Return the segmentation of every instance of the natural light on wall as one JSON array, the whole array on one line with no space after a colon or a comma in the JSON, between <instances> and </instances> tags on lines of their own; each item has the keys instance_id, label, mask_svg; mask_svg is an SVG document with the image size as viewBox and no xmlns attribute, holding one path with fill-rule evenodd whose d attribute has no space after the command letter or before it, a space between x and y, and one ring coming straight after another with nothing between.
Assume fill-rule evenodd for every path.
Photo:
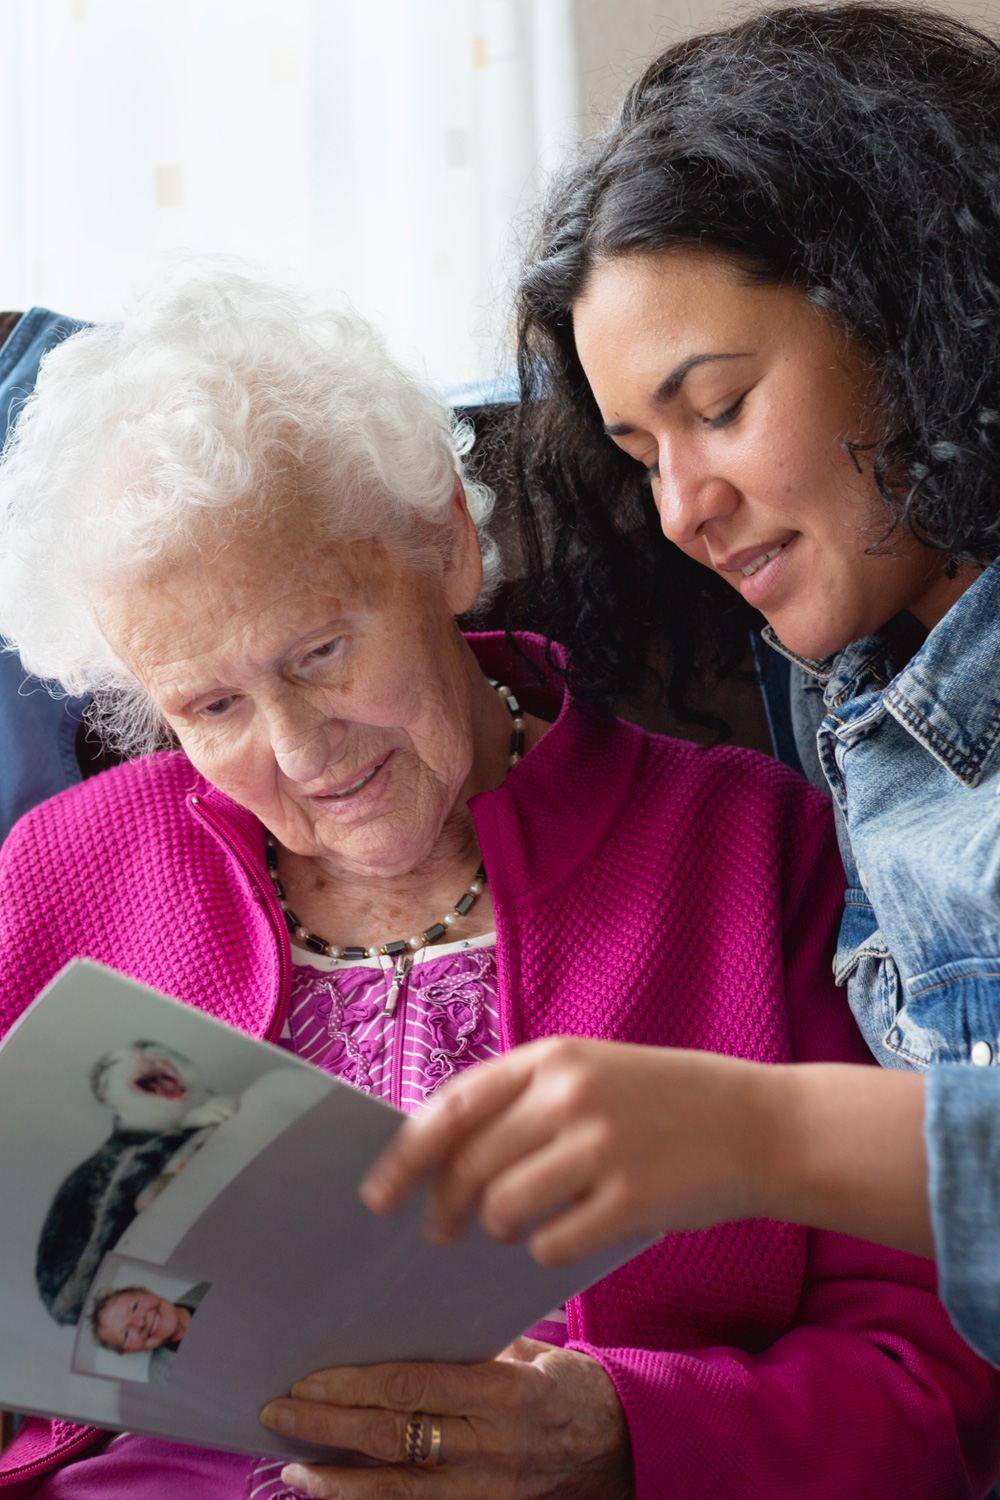
<instances>
[{"instance_id":1,"label":"natural light on wall","mask_svg":"<svg viewBox=\"0 0 1000 1500\"><path fill-rule=\"evenodd\" d=\"M507 364L508 286L524 221L548 171L574 139L577 111L570 0L0 0L0 306L21 310L38 303L81 318L112 318L158 252L179 249L233 253L278 266L320 289L341 288L389 333L393 346L443 384L488 378Z\"/></svg>"}]
</instances>

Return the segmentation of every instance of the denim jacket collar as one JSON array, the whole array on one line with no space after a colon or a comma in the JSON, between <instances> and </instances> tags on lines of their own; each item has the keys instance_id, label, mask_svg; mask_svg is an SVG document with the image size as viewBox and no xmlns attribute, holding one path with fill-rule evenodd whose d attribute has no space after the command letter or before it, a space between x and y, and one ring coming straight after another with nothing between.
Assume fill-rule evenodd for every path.
<instances>
[{"instance_id":1,"label":"denim jacket collar","mask_svg":"<svg viewBox=\"0 0 1000 1500\"><path fill-rule=\"evenodd\" d=\"M966 785L976 786L1000 737L1000 562L996 561L964 592L903 669L893 676L888 667L888 643L882 632L854 641L836 655L820 660L802 657L783 645L768 625L762 632L768 644L821 681L827 708L841 706L854 697L863 677L882 683L881 704L913 738Z\"/></svg>"}]
</instances>

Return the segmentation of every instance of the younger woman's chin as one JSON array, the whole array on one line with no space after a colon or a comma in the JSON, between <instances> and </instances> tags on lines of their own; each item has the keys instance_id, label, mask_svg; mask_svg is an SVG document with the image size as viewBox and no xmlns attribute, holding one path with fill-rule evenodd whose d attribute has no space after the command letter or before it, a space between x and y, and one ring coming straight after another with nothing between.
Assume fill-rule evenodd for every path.
<instances>
[{"instance_id":1,"label":"younger woman's chin","mask_svg":"<svg viewBox=\"0 0 1000 1500\"><path fill-rule=\"evenodd\" d=\"M841 623L836 624L826 621L796 619L790 612L776 611L773 617L766 617L777 638L786 649L809 661L823 661L837 654L854 640L869 632L859 624L854 634Z\"/></svg>"}]
</instances>

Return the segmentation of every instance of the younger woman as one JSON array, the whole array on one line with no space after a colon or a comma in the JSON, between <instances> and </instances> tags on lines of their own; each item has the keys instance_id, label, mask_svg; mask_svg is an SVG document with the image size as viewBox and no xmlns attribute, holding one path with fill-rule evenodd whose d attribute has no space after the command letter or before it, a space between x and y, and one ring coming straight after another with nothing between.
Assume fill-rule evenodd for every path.
<instances>
[{"instance_id":1,"label":"younger woman","mask_svg":"<svg viewBox=\"0 0 1000 1500\"><path fill-rule=\"evenodd\" d=\"M962 1331L987 1356L1000 1360L1000 1276L984 1253L1000 1221L1000 789L1000 77L998 47L965 25L930 12L868 6L781 9L668 50L631 89L618 121L559 186L521 286L521 388L534 394L521 415L517 461L536 571L548 574L548 632L572 646L575 685L603 693L634 678L658 614L673 661L672 698L680 703L700 644L713 637L717 662L738 658L748 623L759 615L801 766L834 801L849 886L834 969L873 1052L886 1067L929 1069L928 1147L942 1290ZM885 1095L887 1118L872 1126L867 1152L886 1153L901 1099L919 1128L922 1091L915 1079ZM642 523L646 492L669 544L657 557ZM466 1201L500 1167L498 1155L472 1172L466 1150ZM920 1159L919 1130L901 1128L911 1162ZM833 1091L849 1114L853 1083L842 1080ZM623 1097L663 1103L630 1082Z\"/></svg>"}]
</instances>

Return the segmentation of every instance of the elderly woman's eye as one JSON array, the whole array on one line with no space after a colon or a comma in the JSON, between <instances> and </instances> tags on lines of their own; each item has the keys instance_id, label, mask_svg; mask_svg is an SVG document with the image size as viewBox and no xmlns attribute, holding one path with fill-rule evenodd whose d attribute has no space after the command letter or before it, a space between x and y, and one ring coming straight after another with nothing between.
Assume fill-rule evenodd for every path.
<instances>
[{"instance_id":1,"label":"elderly woman's eye","mask_svg":"<svg viewBox=\"0 0 1000 1500\"><path fill-rule=\"evenodd\" d=\"M311 659L322 659L328 657L333 654L340 643L340 638L335 638L311 650L308 654Z\"/></svg>"},{"instance_id":2,"label":"elderly woman's eye","mask_svg":"<svg viewBox=\"0 0 1000 1500\"><path fill-rule=\"evenodd\" d=\"M226 712L236 700L236 695L226 695L205 705L202 711L205 714L211 716L220 716Z\"/></svg>"}]
</instances>

